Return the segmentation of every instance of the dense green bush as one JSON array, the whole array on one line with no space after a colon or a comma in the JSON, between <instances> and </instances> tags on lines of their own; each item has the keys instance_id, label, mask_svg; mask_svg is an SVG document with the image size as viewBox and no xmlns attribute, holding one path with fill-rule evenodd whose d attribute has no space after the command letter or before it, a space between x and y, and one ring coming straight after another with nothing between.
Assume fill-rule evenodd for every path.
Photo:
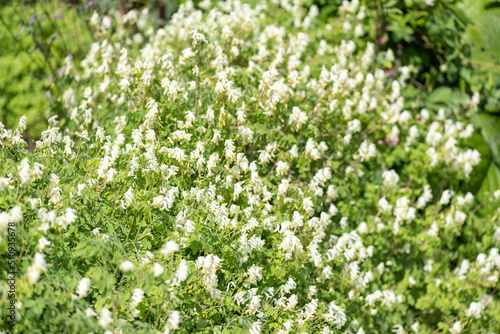
<instances>
[{"instance_id":1,"label":"dense green bush","mask_svg":"<svg viewBox=\"0 0 500 334\"><path fill-rule=\"evenodd\" d=\"M38 54L32 55L23 51L20 46L13 43L12 36L3 24L0 33L0 79L0 120L8 126L13 127L22 115L27 115L30 119L30 125L34 126L33 133L41 133L46 125L40 125L36 123L40 122L45 123L45 117L44 112L48 109L49 105L48 100L42 95L48 88L48 80L40 78L43 74L40 67L43 62L42 56ZM1 10L2 21L11 18L11 22L5 22L11 28L15 18L15 14L12 8L7 7ZM23 39L24 44L29 44L29 36Z\"/></svg>"},{"instance_id":2,"label":"dense green bush","mask_svg":"<svg viewBox=\"0 0 500 334\"><path fill-rule=\"evenodd\" d=\"M78 59L86 53L85 45L89 44L91 40L90 32L85 28L84 21L75 10L60 3L42 1L38 3L29 3L24 5L16 1L0 8L0 121L10 127L14 127L21 116L26 115L29 123L25 136L31 140L39 139L40 134L47 126L46 117L51 101L51 96L59 94L58 88L66 83L61 78L64 73L67 55Z\"/></svg>"},{"instance_id":3,"label":"dense green bush","mask_svg":"<svg viewBox=\"0 0 500 334\"><path fill-rule=\"evenodd\" d=\"M85 59L69 65L60 94L54 95L47 127L32 152L24 149L25 116L12 131L1 124L0 223L2 253L8 254L9 236L16 235L16 333L155 333L159 332L206 333L492 333L500 326L500 311L497 288L500 265L499 187L475 174L475 169L487 168L489 178L499 178L494 162L498 155L487 148L496 138L483 140L469 120L481 103L481 95L458 94L442 86L425 95L411 83L412 69L399 63L391 50L378 52L370 36L373 13L357 1L345 2L325 25L314 5L308 9L300 2L260 3L253 7L232 0L215 4L203 0L196 8L190 1L181 7L164 28L156 28L147 10L133 10L122 16L117 10L90 18L96 39ZM9 284L2 280L0 291L2 313L7 311ZM8 276L8 261L2 261L1 276ZM481 116L475 121L487 126L491 122ZM479 187L478 197L467 191ZM0 328L12 330L6 321Z\"/></svg>"}]
</instances>

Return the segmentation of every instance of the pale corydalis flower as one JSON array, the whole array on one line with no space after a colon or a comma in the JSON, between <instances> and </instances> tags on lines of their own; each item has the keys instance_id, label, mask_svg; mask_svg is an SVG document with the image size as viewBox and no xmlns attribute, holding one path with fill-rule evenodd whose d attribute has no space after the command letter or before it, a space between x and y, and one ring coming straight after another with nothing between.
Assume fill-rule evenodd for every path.
<instances>
[{"instance_id":1,"label":"pale corydalis flower","mask_svg":"<svg viewBox=\"0 0 500 334\"><path fill-rule=\"evenodd\" d=\"M121 203L120 208L125 209L126 209L131 205L134 200L134 192L132 187L129 187L129 188L125 194L124 195L123 200L121 200Z\"/></svg>"},{"instance_id":2,"label":"pale corydalis flower","mask_svg":"<svg viewBox=\"0 0 500 334\"><path fill-rule=\"evenodd\" d=\"M137 317L141 311L137 310L137 306L141 303L144 297L144 292L142 289L136 288L133 293L129 305L130 310L131 308L132 315L133 317Z\"/></svg>"},{"instance_id":3,"label":"pale corydalis flower","mask_svg":"<svg viewBox=\"0 0 500 334\"><path fill-rule=\"evenodd\" d=\"M135 267L135 266L131 261L127 260L120 264L119 269L123 272L130 272L134 271Z\"/></svg>"},{"instance_id":4,"label":"pale corydalis flower","mask_svg":"<svg viewBox=\"0 0 500 334\"><path fill-rule=\"evenodd\" d=\"M176 242L172 241L168 241L163 247L160 251L160 255L161 254L165 256L171 255L178 251L179 251L179 246Z\"/></svg>"},{"instance_id":5,"label":"pale corydalis flower","mask_svg":"<svg viewBox=\"0 0 500 334\"><path fill-rule=\"evenodd\" d=\"M100 313L98 323L101 327L105 329L109 327L112 323L113 322L113 318L112 314L107 308L103 308Z\"/></svg>"},{"instance_id":6,"label":"pale corydalis flower","mask_svg":"<svg viewBox=\"0 0 500 334\"><path fill-rule=\"evenodd\" d=\"M34 261L32 265L30 267L29 266L27 271L30 284L36 284L39 279L41 272L47 270L47 265L45 261L44 255L41 253L36 253L34 257Z\"/></svg>"},{"instance_id":7,"label":"pale corydalis flower","mask_svg":"<svg viewBox=\"0 0 500 334\"><path fill-rule=\"evenodd\" d=\"M157 277L163 274L164 272L164 268L158 263L154 263L153 267L154 273L154 277Z\"/></svg>"},{"instance_id":8,"label":"pale corydalis flower","mask_svg":"<svg viewBox=\"0 0 500 334\"><path fill-rule=\"evenodd\" d=\"M308 119L308 117L305 112L301 111L299 107L293 107L292 112L290 116L289 122L291 126L295 128L297 130L299 130L302 126Z\"/></svg>"},{"instance_id":9,"label":"pale corydalis flower","mask_svg":"<svg viewBox=\"0 0 500 334\"><path fill-rule=\"evenodd\" d=\"M88 292L90 289L90 279L85 277L86 278L82 278L78 284L76 291L77 295L81 298L83 298L87 296Z\"/></svg>"},{"instance_id":10,"label":"pale corydalis flower","mask_svg":"<svg viewBox=\"0 0 500 334\"><path fill-rule=\"evenodd\" d=\"M169 318L167 319L167 323L165 326L164 334L170 334L171 332L172 331L178 329L180 324L180 312L176 311L170 311Z\"/></svg>"}]
</instances>

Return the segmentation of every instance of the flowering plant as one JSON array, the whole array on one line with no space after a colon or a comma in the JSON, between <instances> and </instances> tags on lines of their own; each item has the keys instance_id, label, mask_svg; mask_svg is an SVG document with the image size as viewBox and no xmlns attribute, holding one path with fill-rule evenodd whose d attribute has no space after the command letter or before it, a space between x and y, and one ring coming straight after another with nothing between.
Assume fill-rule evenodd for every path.
<instances>
[{"instance_id":1,"label":"flowering plant","mask_svg":"<svg viewBox=\"0 0 500 334\"><path fill-rule=\"evenodd\" d=\"M390 73L375 61L374 45L363 39L366 13L358 1L344 2L338 18L328 26L316 26L317 9L304 10L300 3L260 3L253 7L233 0L214 4L203 0L196 9L190 2L181 6L167 26L156 30L148 25L148 11L92 17L99 38L80 65L67 60L67 89L60 99L69 117L52 118L33 152L24 149L25 117L13 131L0 125L2 143L0 232L5 250L9 223L14 223L19 247L16 332L149 333L313 333L462 332L477 332L498 327L500 315L496 286L500 269L498 211L481 218L478 211L482 205L462 186L481 160L480 153L467 145L475 129L466 119L477 107L478 94L454 108L434 103L427 107L407 84L413 70L403 66ZM490 201L498 199L500 192L491 193ZM389 52L385 61L394 65Z\"/></svg>"}]
</instances>

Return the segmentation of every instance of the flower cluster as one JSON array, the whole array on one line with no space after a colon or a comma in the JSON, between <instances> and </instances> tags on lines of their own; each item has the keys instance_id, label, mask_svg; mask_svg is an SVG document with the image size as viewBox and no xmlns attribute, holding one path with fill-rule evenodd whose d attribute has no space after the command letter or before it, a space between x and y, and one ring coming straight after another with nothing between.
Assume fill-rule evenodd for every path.
<instances>
[{"instance_id":1,"label":"flower cluster","mask_svg":"<svg viewBox=\"0 0 500 334\"><path fill-rule=\"evenodd\" d=\"M409 81L412 69L391 61L378 65L374 44L366 41L367 10L357 0L343 1L336 19L326 26L318 26L316 6L306 10L301 0L260 2L254 7L233 0L215 3L205 0L196 7L190 2L184 3L163 28L150 27L148 11L92 16L97 38L85 59L67 69L67 89L59 99L68 117L59 120L53 116L33 152L26 151L20 138L26 119L13 131L0 127L3 147L0 157L9 161L0 174L0 191L7 210L0 213L0 237L4 238L8 221L15 221L25 241L22 267L29 285L20 290L20 327L30 328L38 308L28 301L53 294L65 309L63 319L54 319L56 328L66 328L68 321L92 332L124 333L142 330L165 333L207 331L221 333L243 329L252 333L350 333L423 331L432 332L439 326L457 334L468 325L471 331L481 328L488 312L499 305L491 288L498 283L500 229L491 227L498 213L483 227L473 225L478 219L476 198L462 187L481 160L480 154L466 145L475 132L464 116L474 109L469 100L458 110L416 102ZM441 309L429 297L456 294L452 311ZM458 250L453 244L465 236L478 242ZM56 308L46 300L43 307Z\"/></svg>"}]
</instances>

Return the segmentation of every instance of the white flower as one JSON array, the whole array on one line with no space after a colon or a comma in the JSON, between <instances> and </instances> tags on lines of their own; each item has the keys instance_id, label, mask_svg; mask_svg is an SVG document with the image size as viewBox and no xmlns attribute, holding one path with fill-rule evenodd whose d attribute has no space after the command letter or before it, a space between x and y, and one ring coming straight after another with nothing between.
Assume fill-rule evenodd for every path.
<instances>
[{"instance_id":1,"label":"white flower","mask_svg":"<svg viewBox=\"0 0 500 334\"><path fill-rule=\"evenodd\" d=\"M390 212L392 209L392 207L388 202L385 197L383 197L379 200L378 204L380 208L383 212Z\"/></svg>"},{"instance_id":2,"label":"white flower","mask_svg":"<svg viewBox=\"0 0 500 334\"><path fill-rule=\"evenodd\" d=\"M443 192L441 198L438 204L445 205L449 204L450 200L454 195L454 191L448 189L444 191Z\"/></svg>"},{"instance_id":3,"label":"white flower","mask_svg":"<svg viewBox=\"0 0 500 334\"><path fill-rule=\"evenodd\" d=\"M409 286L411 287L415 285L416 283L416 281L410 276L408 280L409 282Z\"/></svg>"},{"instance_id":4,"label":"white flower","mask_svg":"<svg viewBox=\"0 0 500 334\"><path fill-rule=\"evenodd\" d=\"M121 202L121 204L120 208L124 209L128 208L131 205L134 200L134 194L133 189L134 188L130 187L129 188L125 194L124 193L124 198Z\"/></svg>"},{"instance_id":5,"label":"white flower","mask_svg":"<svg viewBox=\"0 0 500 334\"><path fill-rule=\"evenodd\" d=\"M202 282L207 291L211 292L214 291L216 286L218 282L218 278L216 272L219 268L223 260L217 256L212 254L208 254L207 256L201 256L196 260L195 265L198 269L200 269L203 275Z\"/></svg>"},{"instance_id":6,"label":"white flower","mask_svg":"<svg viewBox=\"0 0 500 334\"><path fill-rule=\"evenodd\" d=\"M260 334L261 332L261 322L259 321L257 321L253 323L252 326L249 331L249 334Z\"/></svg>"},{"instance_id":7,"label":"white flower","mask_svg":"<svg viewBox=\"0 0 500 334\"><path fill-rule=\"evenodd\" d=\"M308 119L308 118L305 112L301 111L299 107L293 107L292 109L292 113L290 116L289 122L291 125L295 125L296 130L299 130L302 126Z\"/></svg>"},{"instance_id":8,"label":"white flower","mask_svg":"<svg viewBox=\"0 0 500 334\"><path fill-rule=\"evenodd\" d=\"M394 332L396 334L406 334L406 333L402 325L401 324L397 324L392 327L395 328L391 331Z\"/></svg>"},{"instance_id":9,"label":"white flower","mask_svg":"<svg viewBox=\"0 0 500 334\"><path fill-rule=\"evenodd\" d=\"M393 170L389 170L391 171L384 171L382 176L384 180L383 183L385 187L390 188L396 187L398 182L399 182L399 175Z\"/></svg>"},{"instance_id":10,"label":"white flower","mask_svg":"<svg viewBox=\"0 0 500 334\"><path fill-rule=\"evenodd\" d=\"M449 330L450 333L453 334L460 334L462 330L462 325L461 321L456 321L453 325Z\"/></svg>"},{"instance_id":11,"label":"white flower","mask_svg":"<svg viewBox=\"0 0 500 334\"><path fill-rule=\"evenodd\" d=\"M249 278L250 283L255 284L262 279L262 275L261 272L263 268L264 267L258 267L255 265L251 265L253 266L248 269L247 274Z\"/></svg>"},{"instance_id":12,"label":"white flower","mask_svg":"<svg viewBox=\"0 0 500 334\"><path fill-rule=\"evenodd\" d=\"M41 253L36 253L34 257L34 261L32 265L30 267L29 266L27 271L30 284L35 284L38 280L42 271L46 271L47 269L47 265L45 261L44 255Z\"/></svg>"},{"instance_id":13,"label":"white flower","mask_svg":"<svg viewBox=\"0 0 500 334\"><path fill-rule=\"evenodd\" d=\"M86 184L78 184L77 187L77 195L80 196L81 196L83 191L87 186Z\"/></svg>"},{"instance_id":14,"label":"white flower","mask_svg":"<svg viewBox=\"0 0 500 334\"><path fill-rule=\"evenodd\" d=\"M261 296L257 295L256 295L252 297L249 303L248 308L245 312L246 313L253 315L259 310L261 302Z\"/></svg>"},{"instance_id":15,"label":"white flower","mask_svg":"<svg viewBox=\"0 0 500 334\"><path fill-rule=\"evenodd\" d=\"M345 316L345 311L342 307L338 306L333 302L331 302L328 307L328 313L324 315L325 319L333 325L337 327L339 329L344 326L347 321L346 314Z\"/></svg>"},{"instance_id":16,"label":"white flower","mask_svg":"<svg viewBox=\"0 0 500 334\"><path fill-rule=\"evenodd\" d=\"M2 191L6 189L10 189L14 188L9 184L13 181L11 180L13 179L9 178L0 177L0 191Z\"/></svg>"},{"instance_id":17,"label":"white flower","mask_svg":"<svg viewBox=\"0 0 500 334\"><path fill-rule=\"evenodd\" d=\"M369 142L365 140L361 145L358 152L359 156L359 157L362 162L367 161L376 156L376 148L374 144Z\"/></svg>"},{"instance_id":18,"label":"white flower","mask_svg":"<svg viewBox=\"0 0 500 334\"><path fill-rule=\"evenodd\" d=\"M286 284L282 286L282 288L285 293L289 293L291 290L295 289L297 285L295 281L291 278L289 278Z\"/></svg>"},{"instance_id":19,"label":"white flower","mask_svg":"<svg viewBox=\"0 0 500 334\"><path fill-rule=\"evenodd\" d=\"M15 223L18 223L22 221L23 219L23 214L22 210L20 206L15 206L10 212L10 220Z\"/></svg>"},{"instance_id":20,"label":"white flower","mask_svg":"<svg viewBox=\"0 0 500 334\"><path fill-rule=\"evenodd\" d=\"M77 215L75 214L75 210L71 208L67 208L64 213L64 214L59 217L58 217L57 221L59 226L60 226L64 229L65 229L72 223L77 219Z\"/></svg>"},{"instance_id":21,"label":"white flower","mask_svg":"<svg viewBox=\"0 0 500 334\"><path fill-rule=\"evenodd\" d=\"M304 198L303 203L303 207L306 212L306 213L310 213L314 207L314 205L310 197L306 197L308 198Z\"/></svg>"},{"instance_id":22,"label":"white flower","mask_svg":"<svg viewBox=\"0 0 500 334\"><path fill-rule=\"evenodd\" d=\"M183 150L181 148L177 147L175 148L169 148L167 149L167 153L169 158L172 158L179 162L182 162L187 159L187 157Z\"/></svg>"},{"instance_id":23,"label":"white flower","mask_svg":"<svg viewBox=\"0 0 500 334\"><path fill-rule=\"evenodd\" d=\"M278 161L277 165L276 166L276 171L278 176L286 176L290 167L291 166L287 163L282 161Z\"/></svg>"},{"instance_id":24,"label":"white flower","mask_svg":"<svg viewBox=\"0 0 500 334\"><path fill-rule=\"evenodd\" d=\"M98 324L104 329L108 328L112 323L113 322L113 318L111 313L107 308L103 308L100 313Z\"/></svg>"},{"instance_id":25,"label":"white flower","mask_svg":"<svg viewBox=\"0 0 500 334\"><path fill-rule=\"evenodd\" d=\"M45 237L43 237L38 240L38 244L36 248L40 250L44 250L46 246L52 245L51 244L50 240L49 242Z\"/></svg>"},{"instance_id":26,"label":"white flower","mask_svg":"<svg viewBox=\"0 0 500 334\"><path fill-rule=\"evenodd\" d=\"M87 318L97 316L97 313L91 308L87 308L85 312L86 314L86 316Z\"/></svg>"},{"instance_id":27,"label":"white flower","mask_svg":"<svg viewBox=\"0 0 500 334\"><path fill-rule=\"evenodd\" d=\"M178 251L179 251L179 245L175 242L170 240L170 241L167 242L160 251L160 254L167 256L173 254Z\"/></svg>"},{"instance_id":28,"label":"white flower","mask_svg":"<svg viewBox=\"0 0 500 334\"><path fill-rule=\"evenodd\" d=\"M424 191L420 197L418 199L417 204L417 208L421 209L425 207L432 199L433 198L432 193L432 191L429 185L425 185L424 187Z\"/></svg>"},{"instance_id":29,"label":"white flower","mask_svg":"<svg viewBox=\"0 0 500 334\"><path fill-rule=\"evenodd\" d=\"M171 332L169 331L175 330L179 328L180 320L180 312L176 311L170 311L170 315L168 319L167 320L167 325L166 323L164 334L168 334Z\"/></svg>"},{"instance_id":30,"label":"white flower","mask_svg":"<svg viewBox=\"0 0 500 334\"><path fill-rule=\"evenodd\" d=\"M482 304L478 302L471 302L471 303L465 313L468 317L472 317L476 319L479 319L481 316L481 312L484 308Z\"/></svg>"},{"instance_id":31,"label":"white flower","mask_svg":"<svg viewBox=\"0 0 500 334\"><path fill-rule=\"evenodd\" d=\"M77 295L81 298L83 298L87 296L88 292L90 289L90 279L86 277L83 277L79 282L76 291Z\"/></svg>"},{"instance_id":32,"label":"white flower","mask_svg":"<svg viewBox=\"0 0 500 334\"><path fill-rule=\"evenodd\" d=\"M348 129L350 133L356 133L361 131L361 122L357 119L355 119L348 122Z\"/></svg>"},{"instance_id":33,"label":"white flower","mask_svg":"<svg viewBox=\"0 0 500 334\"><path fill-rule=\"evenodd\" d=\"M164 270L164 268L158 263L154 263L153 267L154 273L154 277L157 277L163 274Z\"/></svg>"},{"instance_id":34,"label":"white flower","mask_svg":"<svg viewBox=\"0 0 500 334\"><path fill-rule=\"evenodd\" d=\"M142 289L136 288L133 293L129 306L136 315L138 314L138 312L134 312L136 308L142 301L144 297L144 292Z\"/></svg>"},{"instance_id":35,"label":"white flower","mask_svg":"<svg viewBox=\"0 0 500 334\"><path fill-rule=\"evenodd\" d=\"M179 285L179 284L187 279L189 272L189 267L187 263L187 261L183 260L182 259L177 270L174 275L174 277L172 281L172 285L175 286Z\"/></svg>"},{"instance_id":36,"label":"white flower","mask_svg":"<svg viewBox=\"0 0 500 334\"><path fill-rule=\"evenodd\" d=\"M135 266L131 261L127 260L120 264L119 269L123 272L130 272L134 271L135 267Z\"/></svg>"}]
</instances>

